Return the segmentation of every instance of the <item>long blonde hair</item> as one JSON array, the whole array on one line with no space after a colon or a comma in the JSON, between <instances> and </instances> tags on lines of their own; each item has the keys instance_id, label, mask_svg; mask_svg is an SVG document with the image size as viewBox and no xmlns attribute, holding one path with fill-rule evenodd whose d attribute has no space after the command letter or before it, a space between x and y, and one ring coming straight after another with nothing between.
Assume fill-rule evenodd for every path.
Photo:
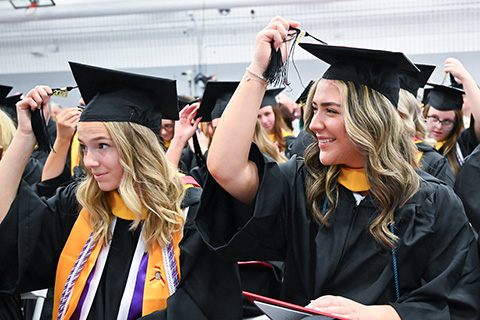
<instances>
[{"instance_id":1,"label":"long blonde hair","mask_svg":"<svg viewBox=\"0 0 480 320\"><path fill-rule=\"evenodd\" d=\"M254 134L253 141L259 148L261 152L271 157L277 162L284 162L288 160L279 150L269 137L268 133L265 128L261 124L257 118Z\"/></svg>"},{"instance_id":2,"label":"long blonde hair","mask_svg":"<svg viewBox=\"0 0 480 320\"><path fill-rule=\"evenodd\" d=\"M10 144L16 131L16 127L14 122L7 113L2 110L0 110L0 144L3 148L3 150L4 154Z\"/></svg>"},{"instance_id":3,"label":"long blonde hair","mask_svg":"<svg viewBox=\"0 0 480 320\"><path fill-rule=\"evenodd\" d=\"M412 139L408 136L401 118L390 101L380 93L365 86L343 81L329 80L339 88L344 109L345 128L353 143L362 150L366 160L365 171L370 187L369 192L377 202L378 208L378 214L369 227L370 232L378 243L386 247L394 247L398 238L389 229L390 224L394 223L394 213L396 209L404 204L415 194L419 187L420 180L413 167L416 163L416 154L417 150ZM337 181L341 165L323 166L319 159L320 150L317 144L311 144L305 152L305 164L308 172L306 185L307 203L315 219L324 225L329 225L329 218L335 210L338 199L339 191ZM307 131L313 134L309 127L313 117L312 102L315 90L311 90L307 101L305 118ZM323 206L319 201L324 196L328 197L329 209L325 214L320 210ZM313 86L317 87L320 78Z\"/></svg>"},{"instance_id":4,"label":"long blonde hair","mask_svg":"<svg viewBox=\"0 0 480 320\"><path fill-rule=\"evenodd\" d=\"M412 135L412 139L415 135L419 139L423 141L432 146L436 146L436 141L433 139L428 137L428 133L427 129L426 120L422 113L420 102L416 99L414 95L407 91L401 88L399 95L399 101L397 110L404 121L408 133Z\"/></svg>"},{"instance_id":5,"label":"long blonde hair","mask_svg":"<svg viewBox=\"0 0 480 320\"><path fill-rule=\"evenodd\" d=\"M124 171L118 190L126 205L137 217L132 224L132 228L136 228L140 224L143 207L147 209L144 225L143 236L147 250L151 250L154 243L164 246L170 242L173 234L181 230L184 223L184 218L180 206L184 193L184 186L174 167L166 159L165 154L157 136L147 127L133 123L125 122L104 122L106 127L110 134L119 154L119 159ZM87 177L79 186L76 194L80 205L88 211L90 218L90 224L94 233L94 239L108 244L110 236L110 223L113 218L108 200L108 193L101 190L92 175L87 171Z\"/></svg>"},{"instance_id":6,"label":"long blonde hair","mask_svg":"<svg viewBox=\"0 0 480 320\"><path fill-rule=\"evenodd\" d=\"M464 128L463 119L463 114L461 110L454 110L455 116L455 120L456 124L455 124L446 141L442 148L444 149L442 155L446 157L455 175L459 172L461 166L456 155L456 144L459 137ZM426 119L428 115L428 112L431 107L429 104L424 105L423 114Z\"/></svg>"}]
</instances>

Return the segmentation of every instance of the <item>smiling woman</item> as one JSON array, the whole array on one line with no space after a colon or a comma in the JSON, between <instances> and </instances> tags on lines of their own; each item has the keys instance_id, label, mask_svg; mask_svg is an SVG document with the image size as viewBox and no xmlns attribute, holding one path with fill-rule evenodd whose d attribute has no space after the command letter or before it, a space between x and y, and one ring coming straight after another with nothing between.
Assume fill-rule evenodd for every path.
<instances>
[{"instance_id":1,"label":"smiling woman","mask_svg":"<svg viewBox=\"0 0 480 320\"><path fill-rule=\"evenodd\" d=\"M280 299L299 305L305 305L344 318L360 320L385 319L403 320L425 318L478 319L480 311L477 301L480 294L480 265L476 238L465 216L461 202L452 189L427 174L415 169L417 150L396 109L399 97L398 71L419 72L403 53L315 44L300 44L301 47L330 65L311 90L306 104L305 125L318 140L306 149L304 160L295 157L280 165L262 154L251 142L256 116L268 83L245 74L218 126L210 149L207 163L211 175L205 184L196 221L198 229L211 248L228 259L284 261L284 273ZM283 40L290 29L299 27L299 23L276 16L257 36L253 59L248 69L262 75L269 64L272 46L285 56L288 49Z\"/></svg>"},{"instance_id":2,"label":"smiling woman","mask_svg":"<svg viewBox=\"0 0 480 320\"><path fill-rule=\"evenodd\" d=\"M0 261L0 292L17 293L55 286L54 305L54 319L136 319L156 312L156 319L167 319L167 299L177 300L168 311L169 317L186 319L224 319L224 313L211 308L211 303L198 303L197 298L185 298L185 288L190 285L183 278L193 269L202 273L202 281L223 282L217 279L212 280L205 268L212 270L224 265L220 262L211 267L210 262L216 261L202 244L191 223L186 225L186 212L199 202L199 189L187 185L167 159L158 137L162 117L174 119L178 116L176 86L173 80L145 76L71 63L72 71L87 105L80 117L77 129L81 152L80 162L87 176L80 182L75 181L65 187L60 187L52 198L41 198L21 180L18 173L33 149L35 141L30 122L30 109L36 109L49 98L52 91L49 87L41 86L32 89L18 105L19 127L11 146L0 163L0 173L5 180L1 186L0 217L1 255L11 257ZM223 286L223 297L230 288L228 279ZM209 266L200 267L199 260L207 259ZM228 303L219 308L230 308L235 315L236 310ZM33 223L30 227L17 222L29 220ZM223 273L218 270L211 273L215 278ZM188 248L183 255L180 267L181 248ZM226 296L227 302L240 300Z\"/></svg>"}]
</instances>

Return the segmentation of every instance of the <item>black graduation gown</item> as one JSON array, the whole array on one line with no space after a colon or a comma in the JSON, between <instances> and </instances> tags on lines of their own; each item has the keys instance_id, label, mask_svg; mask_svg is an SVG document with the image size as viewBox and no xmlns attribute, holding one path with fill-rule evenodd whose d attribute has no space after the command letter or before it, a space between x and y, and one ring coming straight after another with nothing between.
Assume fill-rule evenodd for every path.
<instances>
[{"instance_id":1,"label":"black graduation gown","mask_svg":"<svg viewBox=\"0 0 480 320\"><path fill-rule=\"evenodd\" d=\"M306 170L303 164L294 157L285 163L278 164L263 157L256 147L252 147L250 159L257 164L260 177L260 185L255 201L250 205L241 204L224 191L211 176L207 179L196 220L198 229L206 243L214 250L231 260L285 260L285 271L281 299L300 305L307 305L310 300L327 294L344 296L364 304L391 304L403 320L414 319L477 319L480 315L480 263L476 240L467 220L460 200L452 190L435 178L418 171L423 179L420 190L402 207L396 210L395 216L396 226L395 234L401 239L397 251L400 299L396 302L391 251L384 248L376 242L368 231L368 227L376 211L376 207L370 194L357 206L352 192L340 185L338 206L329 227L321 227L312 220L306 205L305 186Z\"/></svg>"},{"instance_id":2,"label":"black graduation gown","mask_svg":"<svg viewBox=\"0 0 480 320\"><path fill-rule=\"evenodd\" d=\"M311 143L315 142L315 138L304 129L302 129L293 143L289 147L289 153L290 157L297 155L297 157L303 157L306 149Z\"/></svg>"},{"instance_id":3,"label":"black graduation gown","mask_svg":"<svg viewBox=\"0 0 480 320\"><path fill-rule=\"evenodd\" d=\"M78 205L75 196L75 183L59 188L56 194L49 198L41 198L22 180L17 197L4 220L0 225L0 256L5 258L0 259L0 293L16 294L54 286L57 261L79 212ZM235 263L221 261L204 245L191 220L195 217L195 206L200 198L201 188L189 188L183 204L192 209L184 229L184 237L180 244L181 280L177 292L168 299L168 313L164 310L165 319L225 319L227 313L241 318L241 297ZM108 304L104 292L123 292L124 281L107 281L111 271L104 273L99 287L105 290L97 290L94 303L89 315L89 319L113 319L118 309L117 304L109 295ZM135 246L131 246L130 250L111 250L107 259L105 270L112 261L123 261L132 257ZM127 228L115 229L112 242L112 248L118 231L128 232ZM122 223L125 228L129 223ZM134 233L131 237L139 237ZM126 263L127 269L130 263ZM125 270L119 270L120 274Z\"/></svg>"},{"instance_id":4,"label":"black graduation gown","mask_svg":"<svg viewBox=\"0 0 480 320\"><path fill-rule=\"evenodd\" d=\"M453 172L447 159L439 153L436 149L429 145L423 142L420 142L415 144L419 151L423 152L421 160L421 169L444 182L449 186L453 188L455 177Z\"/></svg>"},{"instance_id":5,"label":"black graduation gown","mask_svg":"<svg viewBox=\"0 0 480 320\"><path fill-rule=\"evenodd\" d=\"M461 199L462 201L468 218L477 233L480 231L480 199L479 195L480 181L480 146L479 145L466 159L464 164L461 168L455 179L454 190Z\"/></svg>"},{"instance_id":6,"label":"black graduation gown","mask_svg":"<svg viewBox=\"0 0 480 320\"><path fill-rule=\"evenodd\" d=\"M457 142L459 146L462 153L464 159L471 153L472 153L479 143L479 141L477 140L474 128L474 124L475 120L472 114L471 119L470 127L461 132L460 136L458 137ZM439 149L440 154L443 154L444 148L443 150L443 147Z\"/></svg>"}]
</instances>

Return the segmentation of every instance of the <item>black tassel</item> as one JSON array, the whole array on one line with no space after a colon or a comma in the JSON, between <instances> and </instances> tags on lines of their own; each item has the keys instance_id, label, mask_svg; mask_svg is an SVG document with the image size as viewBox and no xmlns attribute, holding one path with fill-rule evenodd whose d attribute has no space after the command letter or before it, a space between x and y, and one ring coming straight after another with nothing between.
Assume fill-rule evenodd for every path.
<instances>
[{"instance_id":1,"label":"black tassel","mask_svg":"<svg viewBox=\"0 0 480 320\"><path fill-rule=\"evenodd\" d=\"M200 167L201 167L205 166L206 162L202 154L201 148L197 137L196 133L192 136L193 140L193 143L195 156L197 161L197 165Z\"/></svg>"},{"instance_id":2,"label":"black tassel","mask_svg":"<svg viewBox=\"0 0 480 320\"><path fill-rule=\"evenodd\" d=\"M42 106L31 113L31 125L37 141L38 149L45 152L50 153L53 146L46 128L46 124L44 115L43 110L43 103Z\"/></svg>"},{"instance_id":3,"label":"black tassel","mask_svg":"<svg viewBox=\"0 0 480 320\"><path fill-rule=\"evenodd\" d=\"M264 75L269 85L276 87L281 85L286 82L286 67L287 63L283 63L281 50L274 50L273 40L271 43L271 52L270 61L264 74Z\"/></svg>"}]
</instances>

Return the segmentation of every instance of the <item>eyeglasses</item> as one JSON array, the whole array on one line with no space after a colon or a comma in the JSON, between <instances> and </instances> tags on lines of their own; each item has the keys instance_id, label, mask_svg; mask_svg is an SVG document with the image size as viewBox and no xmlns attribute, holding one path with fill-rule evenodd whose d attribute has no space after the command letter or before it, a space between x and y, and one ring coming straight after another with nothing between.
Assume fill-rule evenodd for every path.
<instances>
[{"instance_id":1,"label":"eyeglasses","mask_svg":"<svg viewBox=\"0 0 480 320\"><path fill-rule=\"evenodd\" d=\"M436 126L436 125L441 124L441 125L444 129L449 131L453 129L456 123L456 122L453 121L448 119L446 120L441 120L436 116L427 116L427 120L431 121L432 124Z\"/></svg>"},{"instance_id":2,"label":"eyeglasses","mask_svg":"<svg viewBox=\"0 0 480 320\"><path fill-rule=\"evenodd\" d=\"M174 126L173 124L165 124L167 125L163 125L162 124L161 129L166 130L171 130L175 127Z\"/></svg>"}]
</instances>

